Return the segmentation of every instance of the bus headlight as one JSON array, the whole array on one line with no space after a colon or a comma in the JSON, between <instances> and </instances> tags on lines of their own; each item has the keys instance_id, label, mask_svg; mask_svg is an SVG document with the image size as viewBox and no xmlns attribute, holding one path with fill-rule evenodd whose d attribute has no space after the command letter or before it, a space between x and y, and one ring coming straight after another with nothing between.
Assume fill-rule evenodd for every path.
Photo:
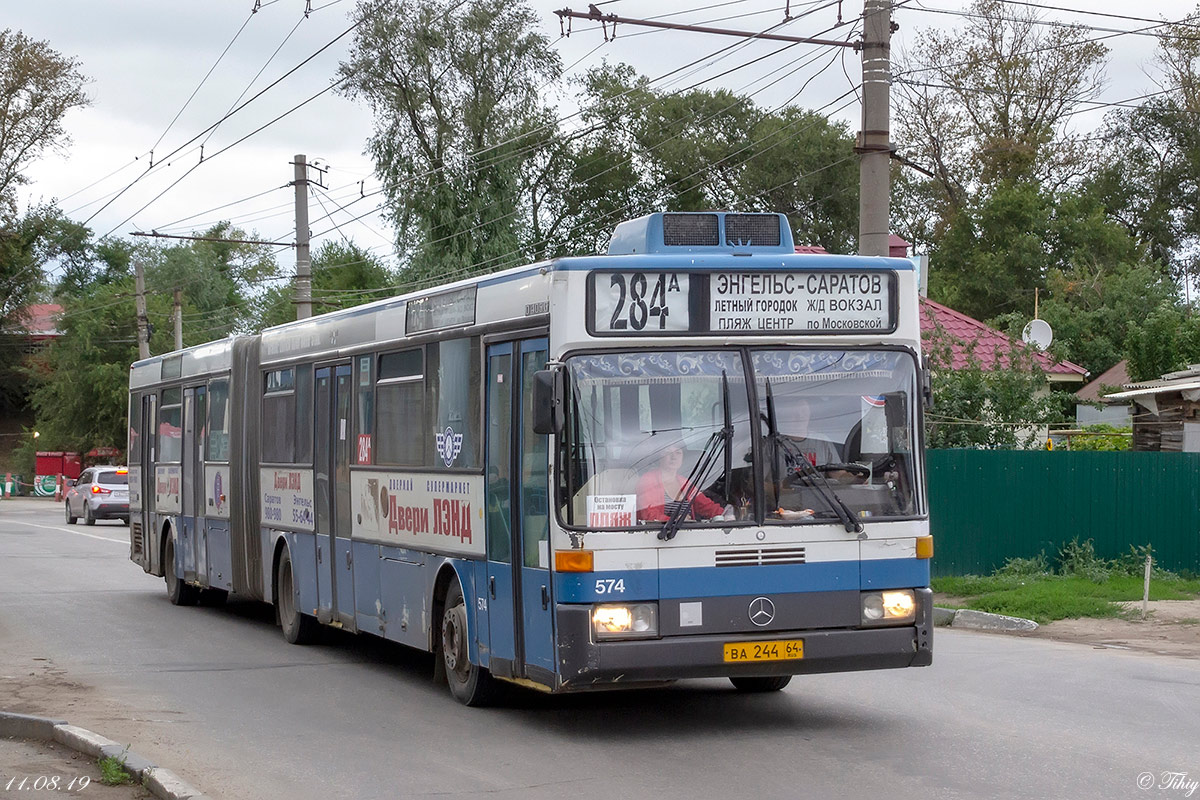
<instances>
[{"instance_id":1,"label":"bus headlight","mask_svg":"<svg viewBox=\"0 0 1200 800\"><path fill-rule=\"evenodd\" d=\"M906 589L863 593L861 597L861 623L865 626L877 626L910 623L915 620L916 606L914 591Z\"/></svg>"},{"instance_id":2,"label":"bus headlight","mask_svg":"<svg viewBox=\"0 0 1200 800\"><path fill-rule=\"evenodd\" d=\"M604 640L658 637L657 618L657 605L650 603L639 604L608 604L594 606L592 614L592 626L596 640Z\"/></svg>"}]
</instances>

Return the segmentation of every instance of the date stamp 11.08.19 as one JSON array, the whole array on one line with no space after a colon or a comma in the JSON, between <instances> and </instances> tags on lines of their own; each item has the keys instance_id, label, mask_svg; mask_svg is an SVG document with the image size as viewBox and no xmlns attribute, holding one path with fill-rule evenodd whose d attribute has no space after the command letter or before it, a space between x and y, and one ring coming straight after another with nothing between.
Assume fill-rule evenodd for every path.
<instances>
[{"instance_id":1,"label":"date stamp 11.08.19","mask_svg":"<svg viewBox=\"0 0 1200 800\"><path fill-rule=\"evenodd\" d=\"M74 777L55 775L29 775L25 776L14 776L3 782L3 788L6 793L13 792L21 792L72 791L86 789L93 780L87 776L80 776Z\"/></svg>"}]
</instances>

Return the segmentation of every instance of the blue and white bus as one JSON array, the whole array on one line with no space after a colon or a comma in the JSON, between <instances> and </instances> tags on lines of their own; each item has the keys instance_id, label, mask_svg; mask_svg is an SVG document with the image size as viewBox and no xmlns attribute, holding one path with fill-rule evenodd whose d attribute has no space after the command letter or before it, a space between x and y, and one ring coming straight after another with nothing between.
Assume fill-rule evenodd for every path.
<instances>
[{"instance_id":1,"label":"blue and white bus","mask_svg":"<svg viewBox=\"0 0 1200 800\"><path fill-rule=\"evenodd\" d=\"M324 625L370 634L432 652L456 699L484 704L500 679L549 692L643 685L690 677L728 677L741 691L778 691L796 674L929 665L933 654L929 532L921 441L923 381L915 272L907 259L796 254L786 217L774 214L657 213L618 225L606 255L554 259L137 361L130 378L131 559L165 580L170 600L181 605L233 595L272 603L288 642L305 643Z\"/></svg>"}]
</instances>

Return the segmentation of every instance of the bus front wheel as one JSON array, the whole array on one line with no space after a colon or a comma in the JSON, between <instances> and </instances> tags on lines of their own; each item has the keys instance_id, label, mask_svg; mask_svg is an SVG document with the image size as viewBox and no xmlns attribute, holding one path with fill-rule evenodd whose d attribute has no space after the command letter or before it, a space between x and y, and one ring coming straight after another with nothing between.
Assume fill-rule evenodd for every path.
<instances>
[{"instance_id":1,"label":"bus front wheel","mask_svg":"<svg viewBox=\"0 0 1200 800\"><path fill-rule=\"evenodd\" d=\"M285 546L280 555L276 575L276 608L279 622L288 643L301 645L313 643L318 633L318 623L313 617L305 615L300 611L296 601L296 590L292 565L289 552Z\"/></svg>"},{"instance_id":2,"label":"bus front wheel","mask_svg":"<svg viewBox=\"0 0 1200 800\"><path fill-rule=\"evenodd\" d=\"M496 689L495 680L487 669L471 663L469 657L467 614L461 587L454 580L449 589L442 618L440 653L451 692L456 699L468 706L486 705L493 697Z\"/></svg>"},{"instance_id":3,"label":"bus front wheel","mask_svg":"<svg viewBox=\"0 0 1200 800\"><path fill-rule=\"evenodd\" d=\"M761 693L779 691L786 687L791 682L791 676L774 676L770 677L731 677L730 681L738 691L746 693Z\"/></svg>"}]
</instances>

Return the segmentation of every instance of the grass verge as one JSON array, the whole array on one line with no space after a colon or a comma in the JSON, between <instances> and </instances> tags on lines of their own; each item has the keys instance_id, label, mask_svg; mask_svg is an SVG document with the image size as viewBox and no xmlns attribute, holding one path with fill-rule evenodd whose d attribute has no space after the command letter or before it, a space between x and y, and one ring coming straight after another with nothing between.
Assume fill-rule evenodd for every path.
<instances>
[{"instance_id":1,"label":"grass verge","mask_svg":"<svg viewBox=\"0 0 1200 800\"><path fill-rule=\"evenodd\" d=\"M1131 548L1131 552L1117 559L1107 560L1096 557L1090 540L1081 543L1073 539L1060 550L1055 568L1043 554L1033 558L1012 559L990 576L965 576L936 578L932 583L934 591L962 599L961 607L1031 619L1041 623L1067 618L1090 617L1119 617L1128 613L1116 603L1142 600L1144 584L1142 572L1145 556L1152 553L1149 547ZM1156 569L1151 573L1150 600L1186 600L1200 596L1200 580L1183 578L1173 573Z\"/></svg>"},{"instance_id":2,"label":"grass verge","mask_svg":"<svg viewBox=\"0 0 1200 800\"><path fill-rule=\"evenodd\" d=\"M1051 575L1031 576L993 576L971 576L938 578L933 581L934 591L964 599L962 607L1031 619L1043 623L1065 618L1088 617L1117 617L1125 613L1117 602L1142 600L1143 579L1125 576L1111 576L1099 581L1084 577ZM1152 578L1150 596L1151 600L1183 600L1195 598L1200 593L1200 580Z\"/></svg>"},{"instance_id":3,"label":"grass verge","mask_svg":"<svg viewBox=\"0 0 1200 800\"><path fill-rule=\"evenodd\" d=\"M100 757L97 763L101 773L100 783L110 786L116 786L135 783L135 777L125 769L125 759L123 754L121 757Z\"/></svg>"}]
</instances>

